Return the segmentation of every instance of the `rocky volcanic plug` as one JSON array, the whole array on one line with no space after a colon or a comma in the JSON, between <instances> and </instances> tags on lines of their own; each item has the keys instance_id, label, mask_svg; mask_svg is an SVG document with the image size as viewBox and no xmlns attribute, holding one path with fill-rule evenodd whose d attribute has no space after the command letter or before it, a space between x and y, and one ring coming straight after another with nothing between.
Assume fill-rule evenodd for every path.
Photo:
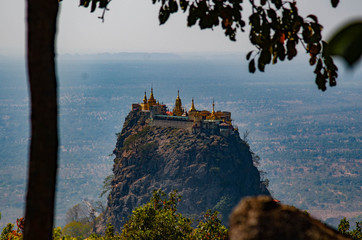
<instances>
[{"instance_id":1,"label":"rocky volcanic plug","mask_svg":"<svg viewBox=\"0 0 362 240\"><path fill-rule=\"evenodd\" d=\"M181 213L198 219L208 208L219 211L224 224L227 224L229 214L243 196L270 195L265 186L261 183L258 169L253 165L251 153L249 147L240 137L237 131L229 136L216 135L205 132L193 133L187 129L150 126L150 112L132 111L126 118L122 131L118 136L114 152L116 156L114 160L112 189L108 197L108 203L104 221L112 223L118 231L127 220L133 209L149 200L153 190L162 188L166 193L176 189L183 196L178 208Z\"/></svg>"}]
</instances>

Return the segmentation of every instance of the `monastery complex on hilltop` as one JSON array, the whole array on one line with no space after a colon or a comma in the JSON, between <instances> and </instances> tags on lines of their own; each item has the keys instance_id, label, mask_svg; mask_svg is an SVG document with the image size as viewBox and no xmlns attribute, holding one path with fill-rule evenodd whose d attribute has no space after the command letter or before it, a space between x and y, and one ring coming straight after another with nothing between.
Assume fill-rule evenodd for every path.
<instances>
[{"instance_id":1,"label":"monastery complex on hilltop","mask_svg":"<svg viewBox=\"0 0 362 240\"><path fill-rule=\"evenodd\" d=\"M153 92L153 88L151 88L150 97L147 99L146 91L142 103L138 103L132 104L132 111L150 112L150 126L166 127L170 127L188 129L195 133L202 132L209 132L213 134L218 134L228 136L238 130L232 126L231 112L219 111L215 112L214 107L214 101L213 104L212 111L210 112L206 110L196 110L194 103L194 99L192 99L191 108L187 111L183 108L181 99L178 92L172 112L168 110L168 107L164 104L160 104L154 97Z\"/></svg>"}]
</instances>

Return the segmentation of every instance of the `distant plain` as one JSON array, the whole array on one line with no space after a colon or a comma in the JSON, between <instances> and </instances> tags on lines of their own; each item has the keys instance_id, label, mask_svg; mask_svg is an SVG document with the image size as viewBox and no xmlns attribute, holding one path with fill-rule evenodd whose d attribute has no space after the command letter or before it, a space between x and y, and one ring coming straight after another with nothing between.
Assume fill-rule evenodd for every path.
<instances>
[{"instance_id":1,"label":"distant plain","mask_svg":"<svg viewBox=\"0 0 362 240\"><path fill-rule=\"evenodd\" d=\"M283 202L308 211L313 215L332 224L343 216L361 218L362 173L362 74L361 67L349 72L342 71L337 86L324 92L319 91L314 83L313 69L304 62L285 63L266 67L266 73L249 74L242 55L129 54L105 55L60 56L58 63L59 99L60 158L57 193L57 225L63 225L65 211L83 199L98 199L104 178L112 173L113 156L111 156L116 140L116 133L121 131L124 120L131 108L132 103L141 102L145 90L148 95L153 85L155 98L172 108L178 89L184 106L188 110L194 97L196 109L211 110L214 99L216 110L228 111L232 113L233 125L238 126L241 137L246 130L250 133L248 139L251 148L261 159L259 169L268 173L264 176L270 180L269 188L275 198ZM30 133L29 126L29 101L24 62L3 57L0 61L0 208L1 215L0 228L22 216L25 196L28 146Z\"/></svg>"}]
</instances>

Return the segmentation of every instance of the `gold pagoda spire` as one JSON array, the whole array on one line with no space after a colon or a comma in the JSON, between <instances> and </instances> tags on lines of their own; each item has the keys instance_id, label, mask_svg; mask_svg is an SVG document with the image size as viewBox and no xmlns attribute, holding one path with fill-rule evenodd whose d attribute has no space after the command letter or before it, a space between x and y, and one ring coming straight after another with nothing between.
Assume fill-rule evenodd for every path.
<instances>
[{"instance_id":1,"label":"gold pagoda spire","mask_svg":"<svg viewBox=\"0 0 362 240\"><path fill-rule=\"evenodd\" d=\"M147 101L146 90L144 94L143 103L145 103L146 105Z\"/></svg>"},{"instance_id":2,"label":"gold pagoda spire","mask_svg":"<svg viewBox=\"0 0 362 240\"><path fill-rule=\"evenodd\" d=\"M209 120L216 120L217 119L215 113L214 107L215 103L214 105L214 98L213 100L213 106L211 114L206 118Z\"/></svg>"},{"instance_id":3,"label":"gold pagoda spire","mask_svg":"<svg viewBox=\"0 0 362 240\"><path fill-rule=\"evenodd\" d=\"M156 101L153 94L153 87L151 87L150 99L149 97L148 102L150 105L155 105L156 103Z\"/></svg>"},{"instance_id":4,"label":"gold pagoda spire","mask_svg":"<svg viewBox=\"0 0 362 240\"><path fill-rule=\"evenodd\" d=\"M185 112L184 111L182 107L182 103L179 95L179 91L178 89L178 94L175 102L175 106L173 110L173 115L176 116L183 116L181 115Z\"/></svg>"},{"instance_id":5,"label":"gold pagoda spire","mask_svg":"<svg viewBox=\"0 0 362 240\"><path fill-rule=\"evenodd\" d=\"M192 104L190 109L189 112L196 111L196 109L194 105L194 100L192 97Z\"/></svg>"},{"instance_id":6,"label":"gold pagoda spire","mask_svg":"<svg viewBox=\"0 0 362 240\"><path fill-rule=\"evenodd\" d=\"M215 115L214 106L214 98L213 100L213 105L212 114Z\"/></svg>"}]
</instances>

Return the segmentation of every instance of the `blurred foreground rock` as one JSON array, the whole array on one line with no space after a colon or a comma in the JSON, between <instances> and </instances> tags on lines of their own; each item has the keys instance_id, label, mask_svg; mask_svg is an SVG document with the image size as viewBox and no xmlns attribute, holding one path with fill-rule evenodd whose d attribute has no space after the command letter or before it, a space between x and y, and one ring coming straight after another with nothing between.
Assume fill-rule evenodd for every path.
<instances>
[{"instance_id":1,"label":"blurred foreground rock","mask_svg":"<svg viewBox=\"0 0 362 240\"><path fill-rule=\"evenodd\" d=\"M277 203L271 198L267 196L260 196L258 197L248 197L243 199L234 209L230 217L230 240L280 240L284 239L303 240L334 240L351 239L340 234L335 230L327 226L321 222L311 217L294 207Z\"/></svg>"}]
</instances>

